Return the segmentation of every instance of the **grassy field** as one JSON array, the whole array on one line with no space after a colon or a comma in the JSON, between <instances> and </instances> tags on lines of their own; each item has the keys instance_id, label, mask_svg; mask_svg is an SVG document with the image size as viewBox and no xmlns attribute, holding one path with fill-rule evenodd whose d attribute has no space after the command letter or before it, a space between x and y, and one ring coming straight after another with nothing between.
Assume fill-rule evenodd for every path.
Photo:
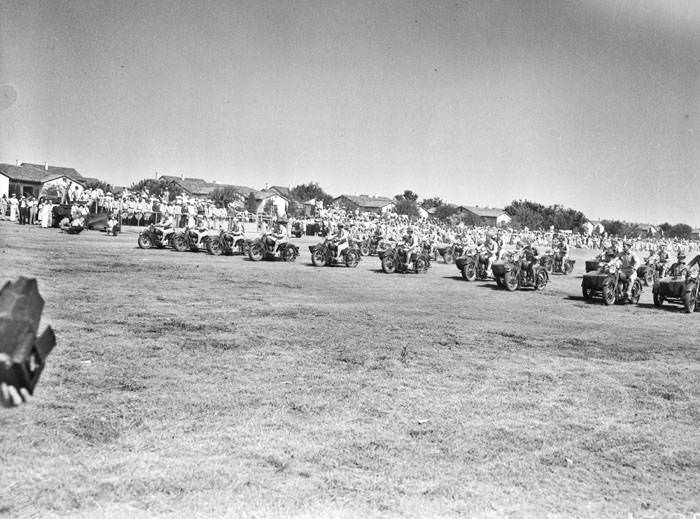
<instances>
[{"instance_id":1,"label":"grassy field","mask_svg":"<svg viewBox=\"0 0 700 519\"><path fill-rule=\"evenodd\" d=\"M588 251L575 251L577 267L572 276L554 276L543 293L498 291L492 282L465 283L453 265L435 264L426 275L383 275L376 257L364 258L357 269L311 267L307 245L315 240L297 239L303 251L297 263L251 262L242 258L138 249L134 232L111 238L95 231L72 236L0 222L0 270L3 283L22 275L37 277L46 306L42 325L53 325L59 341L30 404L0 413L0 516L153 517L360 517L548 516L689 517L700 512L700 312L690 316L671 306L655 309L647 288L638 306L606 306L581 300L580 277Z\"/></svg>"}]
</instances>

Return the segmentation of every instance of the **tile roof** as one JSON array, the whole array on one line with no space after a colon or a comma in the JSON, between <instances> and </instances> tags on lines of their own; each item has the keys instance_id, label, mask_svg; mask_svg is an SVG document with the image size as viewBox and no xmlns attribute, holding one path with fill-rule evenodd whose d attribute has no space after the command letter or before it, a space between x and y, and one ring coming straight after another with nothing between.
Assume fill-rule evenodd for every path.
<instances>
[{"instance_id":1,"label":"tile roof","mask_svg":"<svg viewBox=\"0 0 700 519\"><path fill-rule=\"evenodd\" d=\"M480 217L497 217L506 214L504 210L499 208L492 208L472 206L460 206L465 209Z\"/></svg>"},{"instance_id":2,"label":"tile roof","mask_svg":"<svg viewBox=\"0 0 700 519\"><path fill-rule=\"evenodd\" d=\"M246 186L242 186L209 182L199 178L195 178L187 177L183 178L178 176L163 175L158 178L176 183L184 190L193 195L208 195L217 189L222 188L231 188L233 189L245 197L249 196L250 192L255 192L256 190Z\"/></svg>"},{"instance_id":3,"label":"tile roof","mask_svg":"<svg viewBox=\"0 0 700 519\"><path fill-rule=\"evenodd\" d=\"M77 172L74 168L70 168L54 166L48 166L47 170L44 165L27 163L23 163L19 166L7 164L0 164L0 171L14 181L19 181L37 183L43 183L57 178L66 177L78 183L84 184L85 178Z\"/></svg>"},{"instance_id":4,"label":"tile roof","mask_svg":"<svg viewBox=\"0 0 700 519\"><path fill-rule=\"evenodd\" d=\"M388 205L395 203L394 199L386 197L377 197L366 195L341 195L332 200L335 202L342 198L344 198L350 201L359 207L368 208L382 208Z\"/></svg>"}]
</instances>

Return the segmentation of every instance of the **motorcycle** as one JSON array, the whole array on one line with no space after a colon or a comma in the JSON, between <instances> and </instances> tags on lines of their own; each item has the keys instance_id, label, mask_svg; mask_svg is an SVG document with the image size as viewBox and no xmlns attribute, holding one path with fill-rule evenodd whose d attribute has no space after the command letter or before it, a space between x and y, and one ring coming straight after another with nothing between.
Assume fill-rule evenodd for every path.
<instances>
[{"instance_id":1,"label":"motorcycle","mask_svg":"<svg viewBox=\"0 0 700 519\"><path fill-rule=\"evenodd\" d=\"M466 254L456 259L456 263L457 269L461 272L462 276L466 281L485 280L488 278L489 274L487 270L488 258L483 250L475 249L470 249Z\"/></svg>"},{"instance_id":2,"label":"motorcycle","mask_svg":"<svg viewBox=\"0 0 700 519\"><path fill-rule=\"evenodd\" d=\"M456 258L462 255L463 249L462 245L454 243L442 246L436 248L438 253L442 258L445 264L453 264Z\"/></svg>"},{"instance_id":3,"label":"motorcycle","mask_svg":"<svg viewBox=\"0 0 700 519\"><path fill-rule=\"evenodd\" d=\"M575 260L568 258L564 261L562 261L562 256L559 254L553 254L552 259L553 262L551 270L548 270L548 273L561 273L565 275L570 274L573 270L575 264Z\"/></svg>"},{"instance_id":4,"label":"motorcycle","mask_svg":"<svg viewBox=\"0 0 700 519\"><path fill-rule=\"evenodd\" d=\"M172 238L172 245L175 250L182 252L189 250L193 252L197 252L207 248L208 241L212 238L218 235L218 231L213 230L195 229L184 229L183 231L175 233Z\"/></svg>"},{"instance_id":5,"label":"motorcycle","mask_svg":"<svg viewBox=\"0 0 700 519\"><path fill-rule=\"evenodd\" d=\"M206 243L207 252L212 255L230 255L236 252L241 254L245 254L247 250L246 241L242 234L222 230L218 236L212 236Z\"/></svg>"},{"instance_id":6,"label":"motorcycle","mask_svg":"<svg viewBox=\"0 0 700 519\"><path fill-rule=\"evenodd\" d=\"M266 235L264 235L250 242L248 253L249 260L255 261L277 259L281 259L286 262L291 262L295 261L299 254L299 250L296 245L289 243L283 243L278 246L277 251L274 251L275 241Z\"/></svg>"},{"instance_id":7,"label":"motorcycle","mask_svg":"<svg viewBox=\"0 0 700 519\"><path fill-rule=\"evenodd\" d=\"M507 262L500 264L494 264L492 268L494 275L497 279L502 279L501 285L505 287L508 291L515 291L516 289L530 287L536 290L543 290L546 286L549 280L549 276L545 268L538 262L531 266L531 273L522 268L522 262L523 258L521 254L516 252L512 254ZM499 271L502 266L503 274Z\"/></svg>"},{"instance_id":8,"label":"motorcycle","mask_svg":"<svg viewBox=\"0 0 700 519\"><path fill-rule=\"evenodd\" d=\"M611 305L616 303L620 304L625 302L625 289L626 277L620 268L621 264L619 260L613 259L603 266L596 272L588 272L583 276L582 285L582 293L584 298L588 300L596 296L601 296L605 305ZM642 282L636 278L630 290L629 302L637 304L642 292Z\"/></svg>"},{"instance_id":9,"label":"motorcycle","mask_svg":"<svg viewBox=\"0 0 700 519\"><path fill-rule=\"evenodd\" d=\"M353 248L362 256L368 256L370 253L371 238L363 238L359 236L349 239L349 245Z\"/></svg>"},{"instance_id":10,"label":"motorcycle","mask_svg":"<svg viewBox=\"0 0 700 519\"><path fill-rule=\"evenodd\" d=\"M311 255L311 260L313 265L318 267L323 266L341 265L342 264L349 268L353 268L357 267L362 256L356 246L351 245L341 253L340 257L336 259L333 247L333 242L326 240L315 245L310 245L309 248Z\"/></svg>"},{"instance_id":11,"label":"motorcycle","mask_svg":"<svg viewBox=\"0 0 700 519\"><path fill-rule=\"evenodd\" d=\"M637 271L638 278L644 280L644 284L647 286L652 286L657 278L657 273L660 274L659 278L663 277L664 267L658 265L658 256L653 255L645 259L645 263L638 268Z\"/></svg>"},{"instance_id":12,"label":"motorcycle","mask_svg":"<svg viewBox=\"0 0 700 519\"><path fill-rule=\"evenodd\" d=\"M682 304L687 313L693 313L700 302L700 270L693 276L687 269L681 276L669 276L662 279L658 279L654 282L653 291L653 298L654 304L658 309L666 302L678 304Z\"/></svg>"},{"instance_id":13,"label":"motorcycle","mask_svg":"<svg viewBox=\"0 0 700 519\"><path fill-rule=\"evenodd\" d=\"M427 272L430 266L430 258L424 252L412 253L410 258L406 258L406 252L401 246L395 246L379 252L378 255L381 261L382 270L386 273L392 273L396 272L400 273L413 272L417 274Z\"/></svg>"},{"instance_id":14,"label":"motorcycle","mask_svg":"<svg viewBox=\"0 0 700 519\"><path fill-rule=\"evenodd\" d=\"M143 249L153 248L151 247L162 248L171 245L171 240L175 231L173 228L165 229L154 224L151 224L138 234L138 246Z\"/></svg>"}]
</instances>

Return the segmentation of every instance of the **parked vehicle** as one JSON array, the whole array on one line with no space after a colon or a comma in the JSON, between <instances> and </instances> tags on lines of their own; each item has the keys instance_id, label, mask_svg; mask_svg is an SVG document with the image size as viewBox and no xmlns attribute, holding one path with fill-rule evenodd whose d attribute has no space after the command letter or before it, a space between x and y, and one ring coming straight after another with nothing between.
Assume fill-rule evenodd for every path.
<instances>
[{"instance_id":1,"label":"parked vehicle","mask_svg":"<svg viewBox=\"0 0 700 519\"><path fill-rule=\"evenodd\" d=\"M351 268L355 268L359 264L361 257L358 249L353 245L341 252L340 257L336 259L331 244L327 239L317 244L309 246L313 266L321 266L344 265Z\"/></svg>"},{"instance_id":2,"label":"parked vehicle","mask_svg":"<svg viewBox=\"0 0 700 519\"><path fill-rule=\"evenodd\" d=\"M669 276L655 280L653 288L653 298L655 307L661 307L665 302L682 305L687 313L693 313L700 301L700 270L696 275L691 275L689 271L684 271L682 275L678 276Z\"/></svg>"},{"instance_id":3,"label":"parked vehicle","mask_svg":"<svg viewBox=\"0 0 700 519\"><path fill-rule=\"evenodd\" d=\"M297 246L288 242L280 244L276 252L274 249L275 241L264 235L252 241L249 246L248 253L249 259L253 261L280 259L287 262L291 262L295 261L299 254L299 250Z\"/></svg>"},{"instance_id":4,"label":"parked vehicle","mask_svg":"<svg viewBox=\"0 0 700 519\"><path fill-rule=\"evenodd\" d=\"M620 261L617 259L613 259L600 268L595 272L588 272L583 276L582 285L582 291L584 299L590 299L594 297L601 297L606 305L625 302L624 291L626 281L623 274L620 269ZM642 292L642 283L637 278L630 290L629 302L637 304Z\"/></svg>"}]
</instances>

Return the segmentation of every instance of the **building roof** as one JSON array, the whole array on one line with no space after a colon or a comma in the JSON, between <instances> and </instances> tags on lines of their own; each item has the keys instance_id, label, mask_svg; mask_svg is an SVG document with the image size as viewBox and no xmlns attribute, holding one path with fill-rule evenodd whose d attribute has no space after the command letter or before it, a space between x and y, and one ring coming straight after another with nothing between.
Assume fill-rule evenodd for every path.
<instances>
[{"instance_id":1,"label":"building roof","mask_svg":"<svg viewBox=\"0 0 700 519\"><path fill-rule=\"evenodd\" d=\"M649 224L639 224L636 226L638 230L645 231L650 231L655 232L657 231L657 227L653 225Z\"/></svg>"},{"instance_id":2,"label":"building roof","mask_svg":"<svg viewBox=\"0 0 700 519\"><path fill-rule=\"evenodd\" d=\"M80 184L84 184L85 178L77 172L74 168L70 168L54 166L49 166L27 163L23 163L20 165L0 164L0 172L14 181L36 183L41 184L57 178L66 177Z\"/></svg>"},{"instance_id":3,"label":"building roof","mask_svg":"<svg viewBox=\"0 0 700 519\"><path fill-rule=\"evenodd\" d=\"M344 198L350 201L359 207L366 208L376 208L374 209L382 208L395 203L395 200L390 198L377 196L361 195L340 195L333 200L334 202L342 198Z\"/></svg>"},{"instance_id":4,"label":"building roof","mask_svg":"<svg viewBox=\"0 0 700 519\"><path fill-rule=\"evenodd\" d=\"M228 184L221 184L213 182L208 182L200 178L187 177L183 178L178 176L163 175L158 178L176 183L185 191L194 195L208 195L220 188L230 188L236 191L246 198L250 193L257 191L252 188L245 186L240 186Z\"/></svg>"},{"instance_id":5,"label":"building roof","mask_svg":"<svg viewBox=\"0 0 700 519\"><path fill-rule=\"evenodd\" d=\"M502 215L506 214L504 210L505 209L473 206L460 206L478 216L483 217L491 217L496 218Z\"/></svg>"},{"instance_id":6,"label":"building roof","mask_svg":"<svg viewBox=\"0 0 700 519\"><path fill-rule=\"evenodd\" d=\"M290 199L291 197L291 190L289 187L274 185L269 188L269 191L275 191L285 198Z\"/></svg>"}]
</instances>

